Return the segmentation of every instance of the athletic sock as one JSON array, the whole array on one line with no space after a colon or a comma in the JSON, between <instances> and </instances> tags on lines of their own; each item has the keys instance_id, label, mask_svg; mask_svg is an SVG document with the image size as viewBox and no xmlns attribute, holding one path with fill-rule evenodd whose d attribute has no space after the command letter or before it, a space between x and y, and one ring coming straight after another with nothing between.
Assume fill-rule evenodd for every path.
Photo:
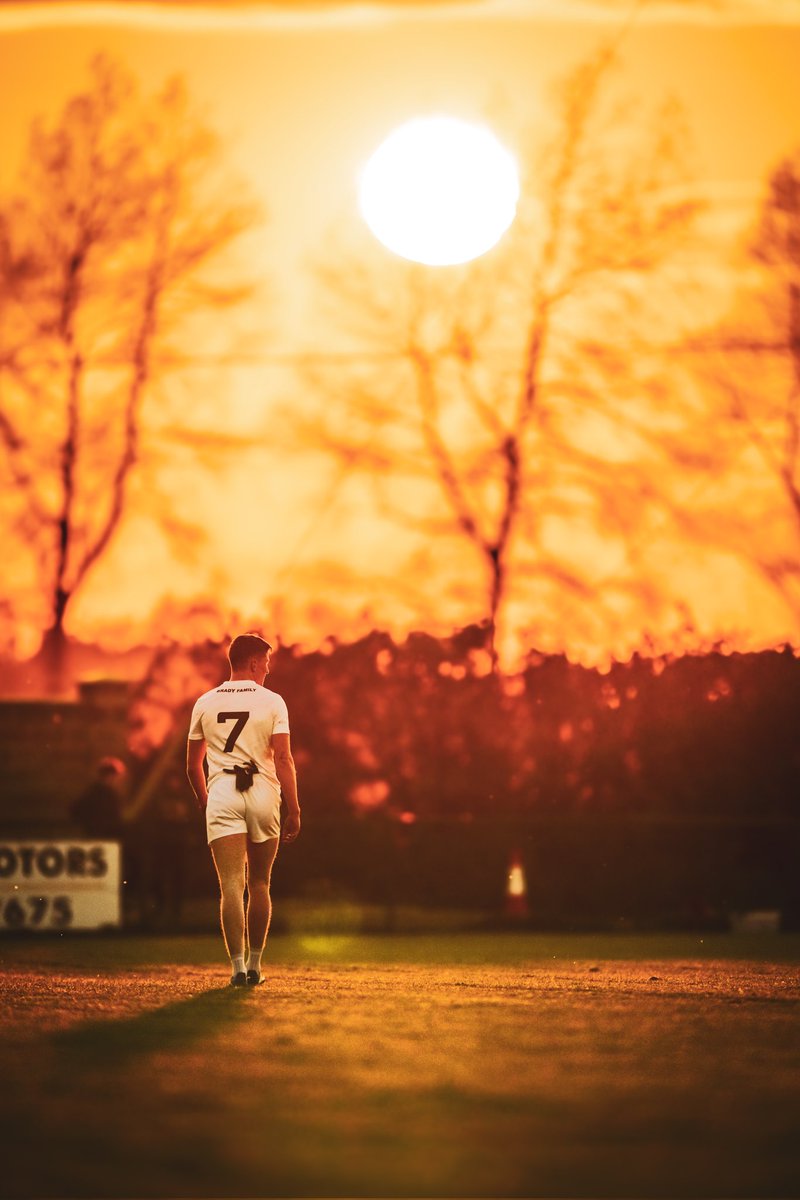
<instances>
[{"instance_id":1,"label":"athletic sock","mask_svg":"<svg viewBox=\"0 0 800 1200\"><path fill-rule=\"evenodd\" d=\"M258 952L254 951L251 951L248 958L247 965L247 971L253 970L260 974L261 970L261 960L263 951Z\"/></svg>"},{"instance_id":2,"label":"athletic sock","mask_svg":"<svg viewBox=\"0 0 800 1200\"><path fill-rule=\"evenodd\" d=\"M239 973L245 972L245 959L243 955L241 956L233 957L231 961L232 963L232 972L234 976Z\"/></svg>"}]
</instances>

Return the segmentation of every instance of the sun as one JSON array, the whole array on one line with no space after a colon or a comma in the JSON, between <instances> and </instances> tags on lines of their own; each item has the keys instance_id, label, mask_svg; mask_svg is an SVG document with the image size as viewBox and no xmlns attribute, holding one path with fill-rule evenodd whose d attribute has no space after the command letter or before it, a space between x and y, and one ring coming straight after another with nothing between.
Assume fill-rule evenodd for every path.
<instances>
[{"instance_id":1,"label":"sun","mask_svg":"<svg viewBox=\"0 0 800 1200\"><path fill-rule=\"evenodd\" d=\"M500 239L514 220L519 193L519 178L515 159L487 127L447 116L416 117L391 133L368 160L359 180L360 211L373 234L387 249L404 258L431 266L445 266L467 262L489 251Z\"/></svg>"}]
</instances>

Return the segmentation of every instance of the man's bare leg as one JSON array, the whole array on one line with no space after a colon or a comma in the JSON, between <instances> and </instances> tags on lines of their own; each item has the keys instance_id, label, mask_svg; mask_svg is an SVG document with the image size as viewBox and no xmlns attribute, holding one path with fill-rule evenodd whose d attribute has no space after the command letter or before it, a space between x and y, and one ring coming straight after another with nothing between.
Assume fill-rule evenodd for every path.
<instances>
[{"instance_id":1,"label":"man's bare leg","mask_svg":"<svg viewBox=\"0 0 800 1200\"><path fill-rule=\"evenodd\" d=\"M244 931L245 927L244 900L246 846L247 838L245 833L224 836L213 840L210 846L220 885L221 900L220 909L222 930L227 950L231 959L233 977L244 972Z\"/></svg>"},{"instance_id":2,"label":"man's bare leg","mask_svg":"<svg viewBox=\"0 0 800 1200\"><path fill-rule=\"evenodd\" d=\"M262 842L254 842L247 838L248 890L249 900L247 912L247 922L249 953L247 964L248 982L253 983L260 980L261 957L265 944L271 918L272 909L270 891L271 870L277 854L279 842L279 838L272 838ZM256 978L251 977L251 972L255 972Z\"/></svg>"}]
</instances>

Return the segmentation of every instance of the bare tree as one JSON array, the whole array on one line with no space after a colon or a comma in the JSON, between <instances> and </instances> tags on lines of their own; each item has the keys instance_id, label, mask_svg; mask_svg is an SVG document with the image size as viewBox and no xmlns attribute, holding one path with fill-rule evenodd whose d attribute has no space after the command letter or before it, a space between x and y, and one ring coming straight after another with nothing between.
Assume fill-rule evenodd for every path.
<instances>
[{"instance_id":1,"label":"bare tree","mask_svg":"<svg viewBox=\"0 0 800 1200\"><path fill-rule=\"evenodd\" d=\"M717 327L703 331L689 340L687 360L702 401L675 451L694 458L698 477L715 481L706 501L682 516L687 533L699 543L721 548L754 567L781 599L793 621L800 615L800 149L780 162L771 174L740 267L740 284L728 313Z\"/></svg>"},{"instance_id":2,"label":"bare tree","mask_svg":"<svg viewBox=\"0 0 800 1200\"><path fill-rule=\"evenodd\" d=\"M220 170L220 150L213 135L193 116L184 85L175 78L154 96L142 96L132 78L109 58L94 60L90 88L70 99L52 128L36 122L16 193L0 202L0 470L5 484L6 554L20 585L46 598L44 654L62 686L66 614L117 534L130 499L132 476L144 459L145 405L161 375L164 356L186 336L187 325L244 299L250 288L220 276L223 252L259 218L254 205L230 200L230 182Z\"/></svg>"},{"instance_id":3,"label":"bare tree","mask_svg":"<svg viewBox=\"0 0 800 1200\"><path fill-rule=\"evenodd\" d=\"M322 276L339 318L345 312L353 332L373 355L334 381L327 371L314 379L325 405L298 426L300 441L323 448L348 468L371 477L379 506L395 520L415 529L442 558L453 543L468 544L481 568L482 582L468 584L474 604L468 619L485 618L492 661L497 662L497 630L512 592L528 605L531 587L553 591L562 610L597 603L604 574L587 567L586 538L621 551L634 527L647 472L640 462L642 445L652 448L652 435L642 414L642 397L659 384L645 312L652 312L660 269L681 239L695 209L683 185L680 116L667 104L651 125L629 139L630 114L612 102L609 84L616 52L605 48L566 79L558 92L559 133L544 154L527 156L522 194L529 198L501 246L471 266L436 271L408 265L331 264ZM610 590L628 587L610 567L604 579Z\"/></svg>"}]
</instances>

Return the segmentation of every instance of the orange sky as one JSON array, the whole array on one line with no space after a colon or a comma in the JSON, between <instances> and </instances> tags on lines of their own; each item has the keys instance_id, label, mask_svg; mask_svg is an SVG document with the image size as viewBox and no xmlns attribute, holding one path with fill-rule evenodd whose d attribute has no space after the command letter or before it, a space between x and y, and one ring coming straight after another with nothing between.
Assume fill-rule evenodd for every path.
<instances>
[{"instance_id":1,"label":"orange sky","mask_svg":"<svg viewBox=\"0 0 800 1200\"><path fill-rule=\"evenodd\" d=\"M190 421L195 393L214 389L225 424L242 431L270 429L274 404L298 393L298 382L273 359L303 347L337 347L337 335L315 310L308 266L323 256L330 241L369 239L356 213L356 172L385 134L409 117L433 111L490 121L512 149L522 127L547 126L547 89L554 78L584 57L633 7L621 0L500 0L481 4L309 5L0 4L0 186L12 181L32 116L55 113L65 97L85 83L87 59L100 48L119 56L149 88L176 70L185 74L197 105L225 140L229 163L263 196L270 222L248 245L247 257L277 301L250 315L265 362L219 376L205 368L182 381ZM329 491L328 469L317 459L300 460L261 444L200 494L176 483L176 507L204 520L210 545L199 563L179 564L148 523L132 522L95 575L73 616L72 629L85 637L109 622L133 632L166 592L179 596L213 594L222 606L263 612L266 627L278 621L285 639L312 637L309 607L318 604L315 620L354 630L359 619L401 628L432 620L435 597L421 588L417 611L392 599L389 583L411 545L373 517L366 495L352 484ZM624 43L624 86L644 106L674 93L688 111L698 189L711 200L706 267L724 292L731 236L751 214L767 170L800 141L800 4L796 0L654 3L640 7ZM703 632L733 632L764 645L798 633L786 611L768 591L726 559L675 562ZM555 619L543 621L541 642L592 657L587 645L570 644ZM471 618L468 605L437 614L440 626ZM388 582L360 587L359 576L374 571ZM259 519L243 524L236 516L257 510ZM248 554L249 570L237 565Z\"/></svg>"}]
</instances>

